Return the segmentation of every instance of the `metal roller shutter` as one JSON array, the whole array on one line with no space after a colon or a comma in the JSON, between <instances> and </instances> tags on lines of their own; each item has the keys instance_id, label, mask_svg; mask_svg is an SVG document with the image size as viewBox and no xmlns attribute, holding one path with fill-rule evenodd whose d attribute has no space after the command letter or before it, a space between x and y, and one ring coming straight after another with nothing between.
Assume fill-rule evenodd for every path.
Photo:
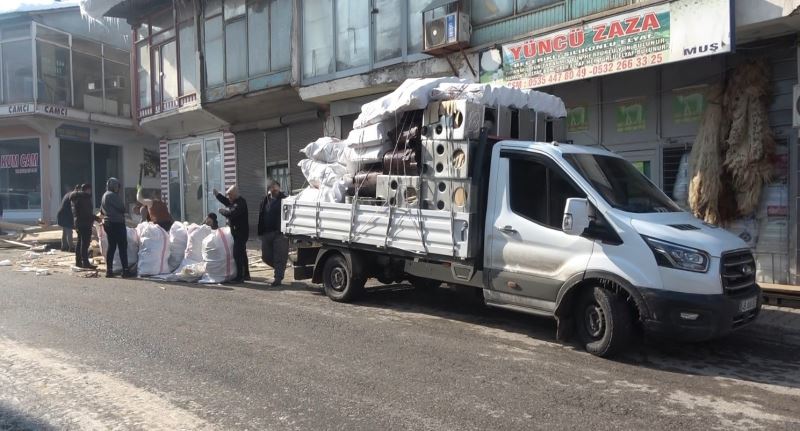
<instances>
[{"instance_id":1,"label":"metal roller shutter","mask_svg":"<svg viewBox=\"0 0 800 431\"><path fill-rule=\"evenodd\" d=\"M249 220L252 234L256 233L258 218L259 204L266 193L265 170L265 135L263 131L250 131L236 134L237 179L240 195L248 202Z\"/></svg>"},{"instance_id":2,"label":"metal roller shutter","mask_svg":"<svg viewBox=\"0 0 800 431\"><path fill-rule=\"evenodd\" d=\"M289 161L291 184L291 188L285 188L288 190L296 191L306 186L305 178L297 165L298 161L304 158L304 155L299 151L309 143L323 136L323 122L319 120L315 121L307 122L291 125L289 128L289 138L291 142L290 148Z\"/></svg>"}]
</instances>

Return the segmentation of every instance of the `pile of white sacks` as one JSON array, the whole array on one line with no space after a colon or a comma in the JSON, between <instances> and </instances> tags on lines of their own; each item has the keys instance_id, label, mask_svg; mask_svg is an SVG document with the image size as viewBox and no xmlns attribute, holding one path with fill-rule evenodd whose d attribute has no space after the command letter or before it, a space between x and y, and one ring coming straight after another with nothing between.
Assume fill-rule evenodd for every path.
<instances>
[{"instance_id":1,"label":"pile of white sacks","mask_svg":"<svg viewBox=\"0 0 800 431\"><path fill-rule=\"evenodd\" d=\"M127 228L128 250L128 262L130 270L135 270L139 277L152 277L172 281L183 281L215 284L230 281L236 277L236 269L233 257L233 239L228 226L213 231L210 226L175 222L168 232L155 223L143 222L135 228ZM101 225L97 224L96 228L103 256L107 257L108 245L107 235ZM114 256L113 271L117 273L123 271L118 252Z\"/></svg>"},{"instance_id":2,"label":"pile of white sacks","mask_svg":"<svg viewBox=\"0 0 800 431\"><path fill-rule=\"evenodd\" d=\"M391 93L376 100L363 105L359 116L354 123L354 128L344 141L330 137L319 138L301 150L307 157L298 163L309 185L296 198L301 201L344 202L346 191L360 167L382 162L385 154L394 148L388 135L404 112L425 109L430 102L448 100L466 100L486 106L503 106L519 109L530 109L558 118L567 116L563 101L557 97L533 90L524 90L495 85L474 83L458 78L439 78L408 79Z\"/></svg>"}]
</instances>

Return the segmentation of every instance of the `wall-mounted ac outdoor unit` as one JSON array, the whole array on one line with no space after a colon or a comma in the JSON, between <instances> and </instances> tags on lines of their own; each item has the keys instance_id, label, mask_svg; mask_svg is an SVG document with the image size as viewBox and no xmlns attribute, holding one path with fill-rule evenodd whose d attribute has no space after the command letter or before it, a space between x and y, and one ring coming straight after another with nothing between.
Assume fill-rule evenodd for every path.
<instances>
[{"instance_id":1,"label":"wall-mounted ac outdoor unit","mask_svg":"<svg viewBox=\"0 0 800 431\"><path fill-rule=\"evenodd\" d=\"M450 2L437 2L423 12L424 42L424 48L423 52L433 55L445 54L458 51L469 46L471 33L470 14L462 9L459 0Z\"/></svg>"}]
</instances>

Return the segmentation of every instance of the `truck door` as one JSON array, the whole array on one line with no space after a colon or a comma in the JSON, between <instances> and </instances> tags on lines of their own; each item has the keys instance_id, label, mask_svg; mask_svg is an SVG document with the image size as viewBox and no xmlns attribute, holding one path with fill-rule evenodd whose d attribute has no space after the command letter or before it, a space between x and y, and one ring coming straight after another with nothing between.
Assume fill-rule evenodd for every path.
<instances>
[{"instance_id":1,"label":"truck door","mask_svg":"<svg viewBox=\"0 0 800 431\"><path fill-rule=\"evenodd\" d=\"M517 150L502 150L496 166L491 167L495 176L494 186L490 193L490 204L487 216L487 230L491 230L488 251L490 288L498 293L489 292L487 298L492 297L497 300L549 311L553 310L559 288L568 278L585 270L593 247L593 242L583 237L566 235L561 229L564 207L568 197L587 197L554 161L545 155Z\"/></svg>"}]
</instances>

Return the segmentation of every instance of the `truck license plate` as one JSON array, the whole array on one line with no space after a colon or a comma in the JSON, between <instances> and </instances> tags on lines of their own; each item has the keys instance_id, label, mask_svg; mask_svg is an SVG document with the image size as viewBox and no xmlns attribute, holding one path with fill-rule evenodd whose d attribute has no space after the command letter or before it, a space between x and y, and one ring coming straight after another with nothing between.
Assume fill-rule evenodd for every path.
<instances>
[{"instance_id":1,"label":"truck license plate","mask_svg":"<svg viewBox=\"0 0 800 431\"><path fill-rule=\"evenodd\" d=\"M746 312L755 309L757 305L757 297L752 297L741 301L740 304L740 312Z\"/></svg>"}]
</instances>

